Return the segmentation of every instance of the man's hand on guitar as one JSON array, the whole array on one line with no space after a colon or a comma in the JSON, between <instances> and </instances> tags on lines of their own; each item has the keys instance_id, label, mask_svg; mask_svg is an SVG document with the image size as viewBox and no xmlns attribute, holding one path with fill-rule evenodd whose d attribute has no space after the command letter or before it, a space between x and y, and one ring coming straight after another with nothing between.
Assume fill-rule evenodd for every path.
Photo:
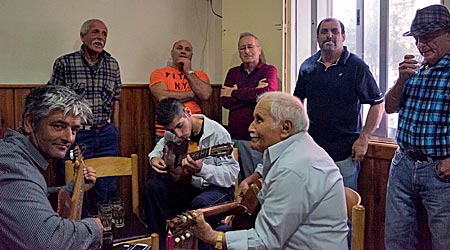
<instances>
[{"instance_id":1,"label":"man's hand on guitar","mask_svg":"<svg viewBox=\"0 0 450 250\"><path fill-rule=\"evenodd\" d=\"M89 166L85 166L87 167L83 168L83 174L85 179L84 188L83 186L84 191L86 191L90 189L95 185L97 176L96 175L96 170L93 168ZM74 167L77 168L81 165L80 164L78 160L74 162L76 163L75 164Z\"/></svg>"},{"instance_id":2,"label":"man's hand on guitar","mask_svg":"<svg viewBox=\"0 0 450 250\"><path fill-rule=\"evenodd\" d=\"M214 231L211 227L205 220L203 214L200 209L193 212L197 215L196 218L196 225L191 228L194 235L201 239L203 241L210 244L215 244L218 236L218 231Z\"/></svg>"},{"instance_id":3,"label":"man's hand on guitar","mask_svg":"<svg viewBox=\"0 0 450 250\"><path fill-rule=\"evenodd\" d=\"M182 160L182 168L188 173L192 175L201 171L203 163L202 164L202 159L194 160L192 158L188 153L187 157Z\"/></svg>"},{"instance_id":4,"label":"man's hand on guitar","mask_svg":"<svg viewBox=\"0 0 450 250\"><path fill-rule=\"evenodd\" d=\"M150 164L153 170L154 170L158 173L163 174L167 173L166 167L167 169L167 167L164 160L160 158L156 157L154 157L150 160Z\"/></svg>"},{"instance_id":5,"label":"man's hand on guitar","mask_svg":"<svg viewBox=\"0 0 450 250\"><path fill-rule=\"evenodd\" d=\"M248 190L250 188L251 184L256 183L261 177L262 176L255 172L253 174L249 176L240 183L238 188L235 194L235 201L241 202L242 198Z\"/></svg>"}]
</instances>

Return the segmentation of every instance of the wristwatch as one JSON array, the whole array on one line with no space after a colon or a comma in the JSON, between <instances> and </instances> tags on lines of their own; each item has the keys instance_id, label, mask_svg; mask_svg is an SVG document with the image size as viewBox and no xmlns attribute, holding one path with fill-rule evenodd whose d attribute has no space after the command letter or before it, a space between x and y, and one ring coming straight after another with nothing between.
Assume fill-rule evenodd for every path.
<instances>
[{"instance_id":1,"label":"wristwatch","mask_svg":"<svg viewBox=\"0 0 450 250\"><path fill-rule=\"evenodd\" d=\"M223 232L219 232L216 240L215 249L218 250L222 250L223 248L223 237L224 233Z\"/></svg>"},{"instance_id":2,"label":"wristwatch","mask_svg":"<svg viewBox=\"0 0 450 250\"><path fill-rule=\"evenodd\" d=\"M192 70L190 70L186 72L188 73L186 74L190 75L196 73Z\"/></svg>"}]
</instances>

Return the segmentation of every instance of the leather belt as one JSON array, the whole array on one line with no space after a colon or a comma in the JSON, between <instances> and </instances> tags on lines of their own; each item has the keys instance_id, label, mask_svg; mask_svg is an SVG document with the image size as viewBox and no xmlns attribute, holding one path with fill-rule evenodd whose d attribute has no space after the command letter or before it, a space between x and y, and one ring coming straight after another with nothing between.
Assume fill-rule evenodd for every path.
<instances>
[{"instance_id":1,"label":"leather belt","mask_svg":"<svg viewBox=\"0 0 450 250\"><path fill-rule=\"evenodd\" d=\"M450 157L450 156L432 156L424 154L423 153L411 150L403 150L403 151L411 160L416 161L432 161L443 160Z\"/></svg>"},{"instance_id":2,"label":"leather belt","mask_svg":"<svg viewBox=\"0 0 450 250\"><path fill-rule=\"evenodd\" d=\"M110 122L106 121L105 122L97 124L89 125L81 125L80 128L82 130L98 130L110 124Z\"/></svg>"}]
</instances>

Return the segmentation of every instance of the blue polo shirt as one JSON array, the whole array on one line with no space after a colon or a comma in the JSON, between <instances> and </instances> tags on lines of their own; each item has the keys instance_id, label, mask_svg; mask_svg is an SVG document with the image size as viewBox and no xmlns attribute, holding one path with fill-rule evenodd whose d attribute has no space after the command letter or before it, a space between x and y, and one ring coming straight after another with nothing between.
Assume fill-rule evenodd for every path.
<instances>
[{"instance_id":1,"label":"blue polo shirt","mask_svg":"<svg viewBox=\"0 0 450 250\"><path fill-rule=\"evenodd\" d=\"M351 156L352 146L358 137L362 129L362 118L360 112L361 104L366 104L375 105L383 102L384 98L367 64L357 56L349 52L344 45L344 50L339 59L336 63L327 68L320 60L321 53L320 51L304 61L301 66L297 83L294 94L302 100L307 99L307 110L310 120L310 127L308 131L317 143L327 151L334 161L341 161Z\"/></svg>"}]
</instances>

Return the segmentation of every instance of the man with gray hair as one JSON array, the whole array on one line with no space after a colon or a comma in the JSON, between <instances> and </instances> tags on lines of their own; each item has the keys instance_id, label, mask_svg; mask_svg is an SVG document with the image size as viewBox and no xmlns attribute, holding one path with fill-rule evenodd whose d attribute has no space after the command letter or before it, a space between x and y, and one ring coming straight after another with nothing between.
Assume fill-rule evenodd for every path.
<instances>
[{"instance_id":1,"label":"man with gray hair","mask_svg":"<svg viewBox=\"0 0 450 250\"><path fill-rule=\"evenodd\" d=\"M82 122L86 122L93 114L86 101L68 88L59 86L44 86L33 89L26 98L25 105L18 131L8 129L5 134L5 138L0 141L0 224L2 228L0 232L0 249L87 249L101 242L103 228L99 218L89 218L78 221L61 218L53 209L47 197L48 190L46 182L41 172L48 168L50 159L62 159L73 142ZM92 168L86 167L84 176L87 181L84 187L85 191L92 187L96 180L96 171Z\"/></svg>"},{"instance_id":2,"label":"man with gray hair","mask_svg":"<svg viewBox=\"0 0 450 250\"><path fill-rule=\"evenodd\" d=\"M307 132L309 124L308 116L300 100L288 93L274 92L267 92L260 96L254 111L254 119L249 128L252 149L256 150L264 154L262 187L257 196L262 207L256 218L255 227L247 230L231 231L225 233L212 230L210 226L205 222L203 214L198 210L197 224L193 231L195 235L204 241L216 245L216 249L299 249L300 245L304 249L348 249L347 240L348 229L347 224L346 206L343 181L338 168L325 150L318 146Z\"/></svg>"},{"instance_id":3,"label":"man with gray hair","mask_svg":"<svg viewBox=\"0 0 450 250\"><path fill-rule=\"evenodd\" d=\"M450 13L444 5L433 5L417 10L409 31L402 35L407 36L414 36L417 49L425 60L421 63L412 55L405 55L403 60L399 65L399 76L394 85L386 95L386 113L393 113L398 112L398 126L396 139L399 146L392 161L389 176L386 201L386 212L385 235L386 249L417 249L420 244L418 240L419 230L419 209L423 204L428 218L428 223L431 233L432 249L450 249L450 132L450 104L449 100L450 80Z\"/></svg>"},{"instance_id":4,"label":"man with gray hair","mask_svg":"<svg viewBox=\"0 0 450 250\"><path fill-rule=\"evenodd\" d=\"M86 150L83 155L86 159L98 157L111 156L119 156L119 103L121 88L121 82L119 66L117 62L109 53L104 50L108 34L108 30L104 22L98 19L91 19L84 22L80 30L80 38L82 42L80 50L63 56L57 59L54 64L52 76L48 83L50 85L60 85L69 87L79 94L85 97L92 109L94 115L93 120L89 123L83 123L76 139L76 143L84 146ZM110 198L116 195L116 177L104 177L98 179L97 183L93 191L94 204L89 203L89 199L85 199L84 206L83 216L92 215L97 213L97 204ZM59 164L61 169L64 169L63 164L63 160Z\"/></svg>"},{"instance_id":5,"label":"man with gray hair","mask_svg":"<svg viewBox=\"0 0 450 250\"><path fill-rule=\"evenodd\" d=\"M262 163L262 154L251 149L250 144L250 136L248 132L248 127L252 121L252 116L256 101L257 96L265 92L278 90L277 70L274 66L266 64L264 60L261 59L262 51L258 38L253 33L245 32L240 35L238 42L238 49L240 58L242 62L241 65L231 68L228 72L220 94L222 106L229 111L228 126L228 130L239 153L238 158L240 166L239 181L240 182L252 174L258 164Z\"/></svg>"}]
</instances>

